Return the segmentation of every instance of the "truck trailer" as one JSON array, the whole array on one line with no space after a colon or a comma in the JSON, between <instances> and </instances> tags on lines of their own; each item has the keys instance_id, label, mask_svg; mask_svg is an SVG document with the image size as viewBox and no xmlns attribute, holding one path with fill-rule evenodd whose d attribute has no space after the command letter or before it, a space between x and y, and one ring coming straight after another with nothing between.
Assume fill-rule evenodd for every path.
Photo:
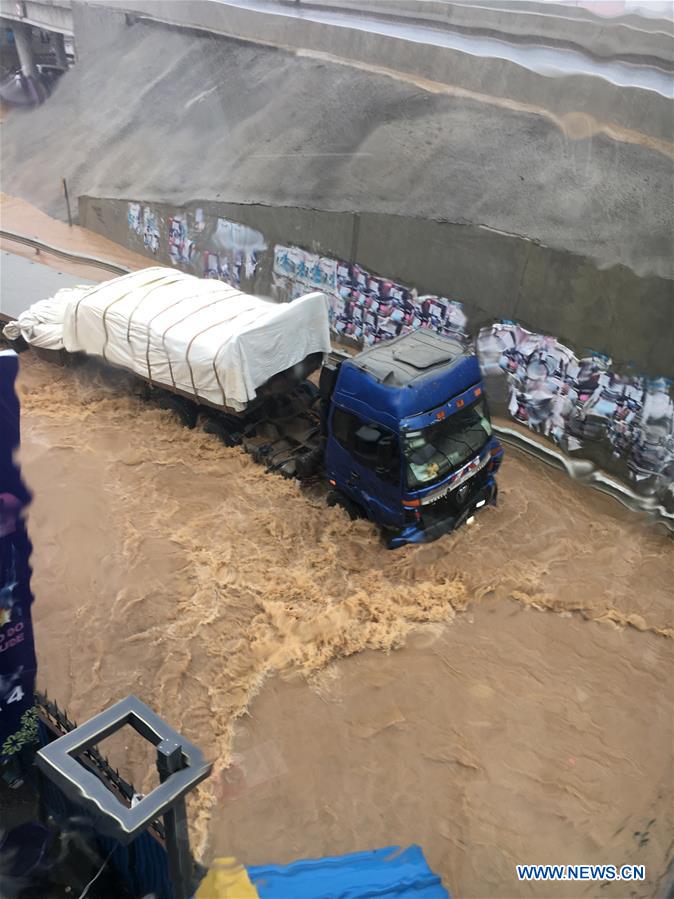
<instances>
[{"instance_id":1,"label":"truck trailer","mask_svg":"<svg viewBox=\"0 0 674 899\"><path fill-rule=\"evenodd\" d=\"M328 298L316 291L284 305L249 295L219 281L202 279L171 269L152 267L85 288L59 291L55 296L35 303L2 333L19 349L26 344L52 354L95 358L128 371L145 382L147 394L171 405L190 428L202 421L206 430L219 436L227 445L239 445L270 469L302 480L322 474L331 488L327 502L344 506L352 517L364 516L381 528L390 548L433 540L453 530L497 498L496 474L503 457L503 448L493 432L477 356L458 340L421 329L375 345L355 355L335 352L330 342Z\"/></svg>"}]
</instances>

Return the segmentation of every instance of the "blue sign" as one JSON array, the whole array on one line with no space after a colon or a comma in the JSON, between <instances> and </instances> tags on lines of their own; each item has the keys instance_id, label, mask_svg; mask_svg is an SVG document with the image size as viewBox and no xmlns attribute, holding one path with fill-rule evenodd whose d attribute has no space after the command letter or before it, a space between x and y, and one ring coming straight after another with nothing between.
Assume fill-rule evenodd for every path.
<instances>
[{"instance_id":1,"label":"blue sign","mask_svg":"<svg viewBox=\"0 0 674 899\"><path fill-rule=\"evenodd\" d=\"M31 545L27 534L23 512L31 498L23 483L15 457L20 437L20 421L19 402L15 392L15 381L18 369L18 358L13 351L0 351L0 766L17 758L19 752L36 741L37 723L34 707L34 689L36 662L30 607L33 599L30 588L30 563Z\"/></svg>"}]
</instances>

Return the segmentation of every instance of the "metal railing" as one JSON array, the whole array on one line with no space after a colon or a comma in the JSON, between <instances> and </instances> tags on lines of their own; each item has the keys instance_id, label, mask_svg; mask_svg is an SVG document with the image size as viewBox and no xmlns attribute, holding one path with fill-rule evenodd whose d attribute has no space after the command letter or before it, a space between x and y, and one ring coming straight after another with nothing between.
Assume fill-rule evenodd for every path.
<instances>
[{"instance_id":1,"label":"metal railing","mask_svg":"<svg viewBox=\"0 0 674 899\"><path fill-rule=\"evenodd\" d=\"M35 249L39 252L43 252L78 264L84 264L103 269L117 275L123 275L131 272L130 268L96 257L64 249L47 243L36 238L30 237L8 229L0 229L0 237Z\"/></svg>"}]
</instances>

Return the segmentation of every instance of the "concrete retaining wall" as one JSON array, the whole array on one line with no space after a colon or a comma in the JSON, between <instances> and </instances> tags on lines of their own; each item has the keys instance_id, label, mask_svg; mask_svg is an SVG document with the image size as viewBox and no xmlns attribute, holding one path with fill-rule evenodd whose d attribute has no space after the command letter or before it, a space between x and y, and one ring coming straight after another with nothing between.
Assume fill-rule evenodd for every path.
<instances>
[{"instance_id":1,"label":"concrete retaining wall","mask_svg":"<svg viewBox=\"0 0 674 899\"><path fill-rule=\"evenodd\" d=\"M395 71L438 82L481 94L486 94L544 109L559 117L584 115L599 122L645 133L662 140L672 141L672 100L651 91L636 88L627 90L600 78L582 75L557 76L558 88L551 92L548 78L506 60L478 57L442 47L424 46L421 53L419 45L412 42L346 27L332 28L323 24L280 15L266 14L203 0L193 0L189 3L175 3L170 0L135 0L130 6L133 13L159 22L198 28L262 43L289 48L301 48L372 66L391 68L391 61L395 60Z\"/></svg>"},{"instance_id":2,"label":"concrete retaining wall","mask_svg":"<svg viewBox=\"0 0 674 899\"><path fill-rule=\"evenodd\" d=\"M317 253L359 264L372 273L418 288L419 293L436 294L464 302L472 330L494 319L514 319L536 331L550 333L582 354L588 348L610 355L617 363L632 362L646 375L673 377L674 298L671 281L654 277L641 278L621 265L601 270L581 256L544 247L522 238L497 233L484 228L387 215L334 213L253 205L199 202L185 208L153 203L160 233L158 254L149 257L164 264L171 263L167 250L167 224L169 216L187 212L191 218L198 206L210 222L220 217L249 226L263 234L269 249L263 254L255 282L246 288L270 295L273 248L275 243L293 244ZM142 239L128 229L126 201L81 197L80 220L83 225L139 252L145 252ZM203 274L196 259L194 273Z\"/></svg>"},{"instance_id":3,"label":"concrete retaining wall","mask_svg":"<svg viewBox=\"0 0 674 899\"><path fill-rule=\"evenodd\" d=\"M473 4L451 3L433 0L341 0L338 4L333 0L310 0L302 6L324 9L360 11L380 15L393 15L397 20L406 19L441 25L473 34L490 34L514 41L534 41L550 45L574 46L598 58L618 58L628 60L648 60L671 68L674 63L674 37L670 23L661 19L654 23L627 24L623 22L606 22L588 14L583 20L539 6L538 10L518 8L508 9Z\"/></svg>"}]
</instances>

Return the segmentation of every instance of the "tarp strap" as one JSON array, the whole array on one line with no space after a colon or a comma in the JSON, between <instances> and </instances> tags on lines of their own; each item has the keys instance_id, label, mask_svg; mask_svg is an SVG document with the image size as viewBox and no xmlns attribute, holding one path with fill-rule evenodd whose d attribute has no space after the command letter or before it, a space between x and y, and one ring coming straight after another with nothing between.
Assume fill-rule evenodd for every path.
<instances>
[{"instance_id":1,"label":"tarp strap","mask_svg":"<svg viewBox=\"0 0 674 899\"><path fill-rule=\"evenodd\" d=\"M221 381L217 365L218 358L220 354L229 341L229 338L221 343L213 356L213 360L212 365L216 380L219 386L223 396L223 401L224 405L228 405L225 389ZM241 318L241 313L236 317Z\"/></svg>"},{"instance_id":2,"label":"tarp strap","mask_svg":"<svg viewBox=\"0 0 674 899\"><path fill-rule=\"evenodd\" d=\"M109 285L110 281L105 281L90 290L85 294L79 298L75 305L74 324L75 322L75 338L77 338L78 313L80 304L86 299L88 299ZM121 276L114 280L118 283L121 281L138 275L138 272L132 272L127 275Z\"/></svg>"},{"instance_id":3,"label":"tarp strap","mask_svg":"<svg viewBox=\"0 0 674 899\"><path fill-rule=\"evenodd\" d=\"M178 305L184 301L193 299L199 296L199 294L194 294L186 298L181 297L166 306L150 318L147 324L146 364L148 372L148 380L152 385L152 380L150 358L151 341L152 333L151 329L152 325L157 318L175 306Z\"/></svg>"},{"instance_id":4,"label":"tarp strap","mask_svg":"<svg viewBox=\"0 0 674 899\"><path fill-rule=\"evenodd\" d=\"M173 284L180 283L184 278L180 272L173 278L167 278L150 289L141 297L136 305L130 313L127 328L127 342L130 346L131 336L131 328L134 314L153 291L158 289L163 286L169 286Z\"/></svg>"},{"instance_id":5,"label":"tarp strap","mask_svg":"<svg viewBox=\"0 0 674 899\"><path fill-rule=\"evenodd\" d=\"M223 301L223 299L220 295L216 300L211 301L211 302L192 310L182 318L168 326L162 334L162 343L168 364L172 384L174 389L178 390L176 383L170 358L166 344L166 336L169 330L185 321L191 316Z\"/></svg>"},{"instance_id":6,"label":"tarp strap","mask_svg":"<svg viewBox=\"0 0 674 899\"><path fill-rule=\"evenodd\" d=\"M189 358L189 352L194 341L203 334L212 329L220 326L230 320L234 316L230 315L225 318L218 321L210 325L193 335L187 346L185 356L195 397L198 399L199 395L195 383L193 370ZM234 289L225 287L225 294L220 296L220 300L224 301L228 300L237 293ZM223 402L226 406L226 398L223 389Z\"/></svg>"}]
</instances>

